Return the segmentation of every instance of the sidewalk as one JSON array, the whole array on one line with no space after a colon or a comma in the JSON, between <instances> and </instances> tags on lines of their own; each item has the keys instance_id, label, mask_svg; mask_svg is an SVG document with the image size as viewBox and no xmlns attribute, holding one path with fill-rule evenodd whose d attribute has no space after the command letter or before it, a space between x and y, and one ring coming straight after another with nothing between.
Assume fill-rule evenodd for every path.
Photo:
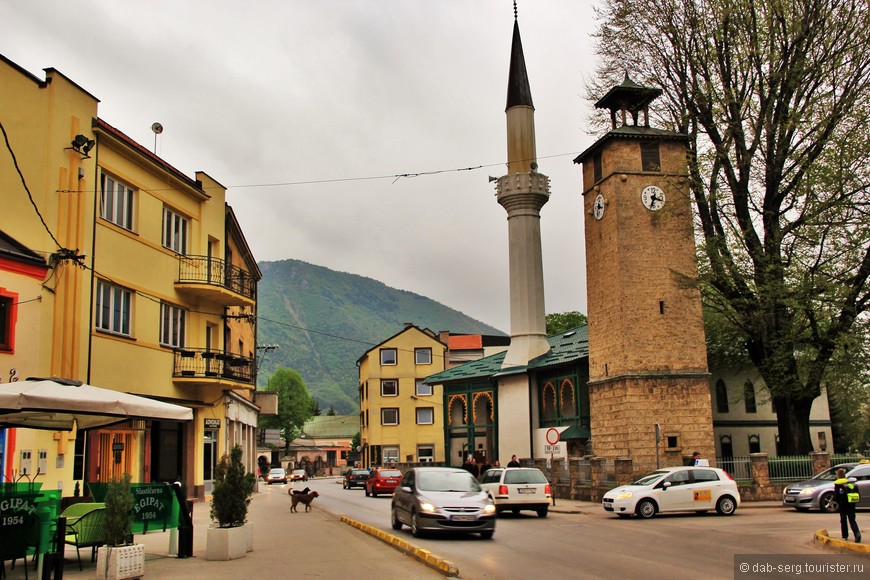
<instances>
[{"instance_id":1,"label":"sidewalk","mask_svg":"<svg viewBox=\"0 0 870 580\"><path fill-rule=\"evenodd\" d=\"M285 493L254 493L249 509L249 520L254 522L254 551L239 559L230 561L206 561L205 556L210 504L206 502L194 504L194 541L192 558L180 559L168 553L170 532L160 532L134 536L136 543L144 544L146 553L145 578L165 580L223 579L244 580L250 578L291 578L308 577L339 578L352 573L356 577L401 578L405 577L444 578L441 574L343 522L335 515L318 508L316 501L310 512L291 513L289 499ZM81 550L83 571L79 571L74 547L68 546L65 552L64 578L94 578L96 565L90 562L91 549ZM8 580L25 579L22 563L19 559L13 571L10 562L5 562ZM28 571L30 579L39 579L32 566ZM333 483L328 477L318 480Z\"/></svg>"}]
</instances>

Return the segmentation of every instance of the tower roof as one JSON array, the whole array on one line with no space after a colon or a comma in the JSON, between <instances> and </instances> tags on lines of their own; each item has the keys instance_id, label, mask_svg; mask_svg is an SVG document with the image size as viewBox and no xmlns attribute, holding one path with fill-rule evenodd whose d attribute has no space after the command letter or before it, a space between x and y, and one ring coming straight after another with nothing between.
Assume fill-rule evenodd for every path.
<instances>
[{"instance_id":1,"label":"tower roof","mask_svg":"<svg viewBox=\"0 0 870 580\"><path fill-rule=\"evenodd\" d=\"M532 101L530 86L526 68L518 24L518 20L515 18L513 33L511 52L508 84L506 110L516 106L528 106L534 108Z\"/></svg>"},{"instance_id":2,"label":"tower roof","mask_svg":"<svg viewBox=\"0 0 870 580\"><path fill-rule=\"evenodd\" d=\"M662 94L662 90L659 88L645 87L631 80L626 72L624 80L620 84L613 87L595 104L596 108L610 109L611 111L622 110L633 112L644 109L656 98Z\"/></svg>"}]
</instances>

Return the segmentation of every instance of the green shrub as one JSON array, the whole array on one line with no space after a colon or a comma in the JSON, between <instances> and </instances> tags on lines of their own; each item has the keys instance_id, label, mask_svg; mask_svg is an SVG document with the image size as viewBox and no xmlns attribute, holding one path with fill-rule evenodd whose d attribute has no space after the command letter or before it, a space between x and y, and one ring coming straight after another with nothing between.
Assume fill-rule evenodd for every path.
<instances>
[{"instance_id":1,"label":"green shrub","mask_svg":"<svg viewBox=\"0 0 870 580\"><path fill-rule=\"evenodd\" d=\"M129 473L124 473L119 482L110 482L107 487L105 502L104 526L106 541L109 546L126 545L132 527L134 500L131 488L131 477Z\"/></svg>"},{"instance_id":2,"label":"green shrub","mask_svg":"<svg viewBox=\"0 0 870 580\"><path fill-rule=\"evenodd\" d=\"M218 522L219 527L236 527L244 525L249 504L256 485L256 480L253 474L247 473L242 463L242 448L237 445L230 451L230 456L224 455L215 470L215 482L213 490L210 515L211 519Z\"/></svg>"}]
</instances>

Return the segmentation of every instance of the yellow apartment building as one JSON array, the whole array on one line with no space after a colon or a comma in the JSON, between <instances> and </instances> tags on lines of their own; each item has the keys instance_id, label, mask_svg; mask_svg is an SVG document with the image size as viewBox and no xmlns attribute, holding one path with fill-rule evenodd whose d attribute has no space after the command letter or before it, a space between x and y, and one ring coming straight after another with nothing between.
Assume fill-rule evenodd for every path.
<instances>
[{"instance_id":1,"label":"yellow apartment building","mask_svg":"<svg viewBox=\"0 0 870 580\"><path fill-rule=\"evenodd\" d=\"M106 481L126 471L137 481L183 481L190 495L201 498L210 491L214 468L221 455L236 443L242 446L248 470L256 471L256 425L261 407L255 397L257 285L261 275L233 211L225 202L226 188L203 171L190 178L98 116L98 99L56 70L45 68L45 79L38 78L0 55L0 111L9 146L0 163L1 231L47 261L45 278L19 296L19 312L39 304L37 325L16 324L16 360L0 349L0 371L14 363L18 376L56 376L187 406L194 410L193 424L137 420L85 433L39 435L33 448L47 449L46 463L67 470L45 481L53 488L56 478L64 488L88 481ZM7 433L5 463L18 471L22 447L9 448ZM0 288L8 287L8 273L0 269ZM21 361L18 349L32 350L34 354Z\"/></svg>"},{"instance_id":2,"label":"yellow apartment building","mask_svg":"<svg viewBox=\"0 0 870 580\"><path fill-rule=\"evenodd\" d=\"M432 331L407 324L403 330L364 353L357 361L359 376L361 455L363 467L372 467L392 463L444 462L444 421L442 387L423 384L425 377L444 370L447 345Z\"/></svg>"}]
</instances>

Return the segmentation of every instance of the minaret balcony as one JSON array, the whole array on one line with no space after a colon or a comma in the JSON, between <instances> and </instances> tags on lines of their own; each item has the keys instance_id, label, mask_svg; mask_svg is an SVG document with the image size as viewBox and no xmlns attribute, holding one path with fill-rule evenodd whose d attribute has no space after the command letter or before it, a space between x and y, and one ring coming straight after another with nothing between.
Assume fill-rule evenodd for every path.
<instances>
[{"instance_id":1,"label":"minaret balcony","mask_svg":"<svg viewBox=\"0 0 870 580\"><path fill-rule=\"evenodd\" d=\"M254 388L256 377L255 361L251 358L221 351L196 348L178 348L174 352L173 381L187 384L214 385L225 385L225 388Z\"/></svg>"},{"instance_id":2,"label":"minaret balcony","mask_svg":"<svg viewBox=\"0 0 870 580\"><path fill-rule=\"evenodd\" d=\"M250 273L221 259L207 256L185 255L178 256L179 263L178 278L174 284L177 290L190 296L215 302L228 306L254 306L256 302L256 293L257 281Z\"/></svg>"},{"instance_id":3,"label":"minaret balcony","mask_svg":"<svg viewBox=\"0 0 870 580\"><path fill-rule=\"evenodd\" d=\"M535 172L528 173L515 173L502 176L496 180L496 194L498 202L510 212L514 210L529 209L537 212L547 201L550 195L550 188L549 179L546 175Z\"/></svg>"}]
</instances>

